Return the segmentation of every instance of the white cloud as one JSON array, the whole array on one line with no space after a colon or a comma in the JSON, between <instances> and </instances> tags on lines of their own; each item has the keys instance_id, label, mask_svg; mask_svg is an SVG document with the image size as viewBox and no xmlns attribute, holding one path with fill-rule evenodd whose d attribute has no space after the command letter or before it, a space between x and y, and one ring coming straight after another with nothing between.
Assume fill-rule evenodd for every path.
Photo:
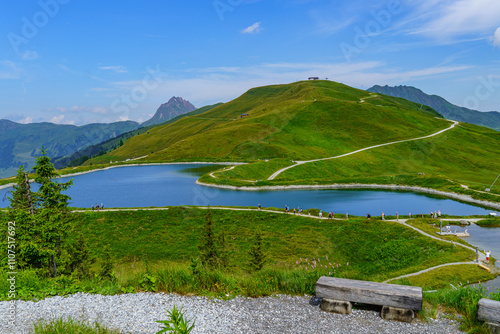
<instances>
[{"instance_id":1,"label":"white cloud","mask_svg":"<svg viewBox=\"0 0 500 334\"><path fill-rule=\"evenodd\" d=\"M65 117L64 115L58 115L60 116L55 116L51 118L49 122L52 123L57 124L61 124Z\"/></svg>"},{"instance_id":2,"label":"white cloud","mask_svg":"<svg viewBox=\"0 0 500 334\"><path fill-rule=\"evenodd\" d=\"M100 66L99 69L104 70L108 70L112 71L116 73L126 73L128 72L126 68L127 67L121 66Z\"/></svg>"},{"instance_id":3,"label":"white cloud","mask_svg":"<svg viewBox=\"0 0 500 334\"><path fill-rule=\"evenodd\" d=\"M500 27L498 27L495 32L493 38L493 45L500 48Z\"/></svg>"},{"instance_id":4,"label":"white cloud","mask_svg":"<svg viewBox=\"0 0 500 334\"><path fill-rule=\"evenodd\" d=\"M261 22L257 22L252 25L246 28L241 32L244 34L254 34L258 33L262 30L261 26Z\"/></svg>"},{"instance_id":5,"label":"white cloud","mask_svg":"<svg viewBox=\"0 0 500 334\"><path fill-rule=\"evenodd\" d=\"M27 117L19 121L19 123L24 124L28 124L33 122L33 118L31 117Z\"/></svg>"}]
</instances>

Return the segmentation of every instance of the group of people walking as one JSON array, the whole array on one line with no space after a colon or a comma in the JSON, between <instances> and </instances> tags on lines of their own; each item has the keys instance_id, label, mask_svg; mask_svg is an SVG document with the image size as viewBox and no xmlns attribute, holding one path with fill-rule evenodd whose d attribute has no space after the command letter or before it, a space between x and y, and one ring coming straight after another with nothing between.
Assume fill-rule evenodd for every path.
<instances>
[{"instance_id":1,"label":"group of people walking","mask_svg":"<svg viewBox=\"0 0 500 334\"><path fill-rule=\"evenodd\" d=\"M285 205L285 212L288 213L299 214L303 214L303 209L299 207L291 209L289 206ZM431 218L436 218L440 219L441 217L441 212L439 209L436 213L436 211L430 213ZM333 211L329 212L328 213L328 218L333 219L335 218L335 214ZM319 212L319 218L323 218L324 213L322 209ZM385 220L386 217L384 212L382 212L381 215L381 220ZM372 218L371 213L367 213L366 216L367 220ZM412 214L410 211L408 214L408 219L412 219ZM396 220L399 221L399 214L400 213L396 212ZM349 214L350 213L346 212L346 219L349 219ZM259 204L258 203L258 207L259 211L261 209L261 205ZM310 210L309 209L308 213L309 217L311 214ZM423 214L422 217L423 219Z\"/></svg>"},{"instance_id":2,"label":"group of people walking","mask_svg":"<svg viewBox=\"0 0 500 334\"><path fill-rule=\"evenodd\" d=\"M98 211L104 209L104 206L102 202L99 206L99 204L92 205L92 211Z\"/></svg>"}]
</instances>

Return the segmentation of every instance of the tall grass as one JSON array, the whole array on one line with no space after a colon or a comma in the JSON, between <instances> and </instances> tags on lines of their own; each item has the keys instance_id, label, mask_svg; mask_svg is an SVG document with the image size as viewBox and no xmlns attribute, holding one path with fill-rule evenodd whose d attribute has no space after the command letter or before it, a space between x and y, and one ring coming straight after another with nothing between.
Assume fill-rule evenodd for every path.
<instances>
[{"instance_id":1,"label":"tall grass","mask_svg":"<svg viewBox=\"0 0 500 334\"><path fill-rule=\"evenodd\" d=\"M458 313L462 315L460 329L469 331L467 333L491 333L482 322L477 319L477 305L479 300L486 297L495 300L500 300L500 292L492 293L488 296L487 289L482 286L477 287L462 287L456 290L444 289L434 293L424 293L424 299L434 307L441 305L446 307L450 310Z\"/></svg>"},{"instance_id":2,"label":"tall grass","mask_svg":"<svg viewBox=\"0 0 500 334\"><path fill-rule=\"evenodd\" d=\"M67 319L58 319L48 322L42 320L39 323L35 324L33 330L29 333L34 334L118 334L122 333L121 331L110 329L96 322L92 326L82 321L78 321L71 318Z\"/></svg>"}]
</instances>

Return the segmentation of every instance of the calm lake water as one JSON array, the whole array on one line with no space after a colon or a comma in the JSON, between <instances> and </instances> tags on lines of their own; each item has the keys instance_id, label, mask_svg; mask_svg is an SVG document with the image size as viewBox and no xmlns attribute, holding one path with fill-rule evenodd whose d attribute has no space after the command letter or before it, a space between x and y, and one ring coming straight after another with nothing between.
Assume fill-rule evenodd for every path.
<instances>
[{"instance_id":1,"label":"calm lake water","mask_svg":"<svg viewBox=\"0 0 500 334\"><path fill-rule=\"evenodd\" d=\"M257 206L282 208L286 205L292 208L316 208L337 213L365 216L368 212L377 217L383 212L387 215L404 214L425 214L440 210L443 214L464 215L487 215L491 210L447 199L409 192L361 190L296 190L274 191L242 191L219 189L200 186L195 183L196 179L208 171L220 168L220 166L208 165L156 165L152 166L136 166L115 168L71 177L75 184L66 192L72 199L70 206L89 209L93 204L102 203L107 207L133 207L197 205ZM10 189L0 189L0 207L8 207L8 202L4 197ZM62 177L62 181L68 180Z\"/></svg>"}]
</instances>

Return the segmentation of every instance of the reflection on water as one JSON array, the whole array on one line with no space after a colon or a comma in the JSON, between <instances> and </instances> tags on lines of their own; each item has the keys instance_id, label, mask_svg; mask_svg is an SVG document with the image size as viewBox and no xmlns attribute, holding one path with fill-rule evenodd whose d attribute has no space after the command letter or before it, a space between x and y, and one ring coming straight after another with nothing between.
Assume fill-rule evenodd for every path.
<instances>
[{"instance_id":1,"label":"reflection on water","mask_svg":"<svg viewBox=\"0 0 500 334\"><path fill-rule=\"evenodd\" d=\"M205 174L222 168L224 166L218 165L201 165L203 166L191 167L185 168L178 170L178 173L183 173L188 174L192 176L200 177Z\"/></svg>"},{"instance_id":2,"label":"reflection on water","mask_svg":"<svg viewBox=\"0 0 500 334\"><path fill-rule=\"evenodd\" d=\"M387 215L395 215L397 211L400 215L417 214L426 214L431 211L440 210L443 214L464 215L486 215L490 210L444 198L437 198L417 193L370 190L295 190L273 191L242 191L204 187L196 184L196 180L202 174L222 167L215 165L186 164L188 165L161 165L120 167L71 177L75 183L66 193L72 198L70 205L74 207L89 208L96 203L104 203L105 207L135 207L197 205L255 206L284 208L285 205L291 208L318 208L328 212L365 216L368 212L373 216L380 216L382 211ZM9 189L0 189L1 199ZM1 201L0 207L8 207L8 201Z\"/></svg>"},{"instance_id":3,"label":"reflection on water","mask_svg":"<svg viewBox=\"0 0 500 334\"><path fill-rule=\"evenodd\" d=\"M496 267L500 269L500 228L484 227L479 226L475 224L471 224L473 225L463 227L459 226L451 226L451 230L454 231L461 232L467 230L470 235L469 237L462 237L463 240L476 247L481 251L489 250L492 252L491 256L499 260L495 263ZM500 288L500 276L492 280L487 282L482 285L489 287Z\"/></svg>"}]
</instances>

